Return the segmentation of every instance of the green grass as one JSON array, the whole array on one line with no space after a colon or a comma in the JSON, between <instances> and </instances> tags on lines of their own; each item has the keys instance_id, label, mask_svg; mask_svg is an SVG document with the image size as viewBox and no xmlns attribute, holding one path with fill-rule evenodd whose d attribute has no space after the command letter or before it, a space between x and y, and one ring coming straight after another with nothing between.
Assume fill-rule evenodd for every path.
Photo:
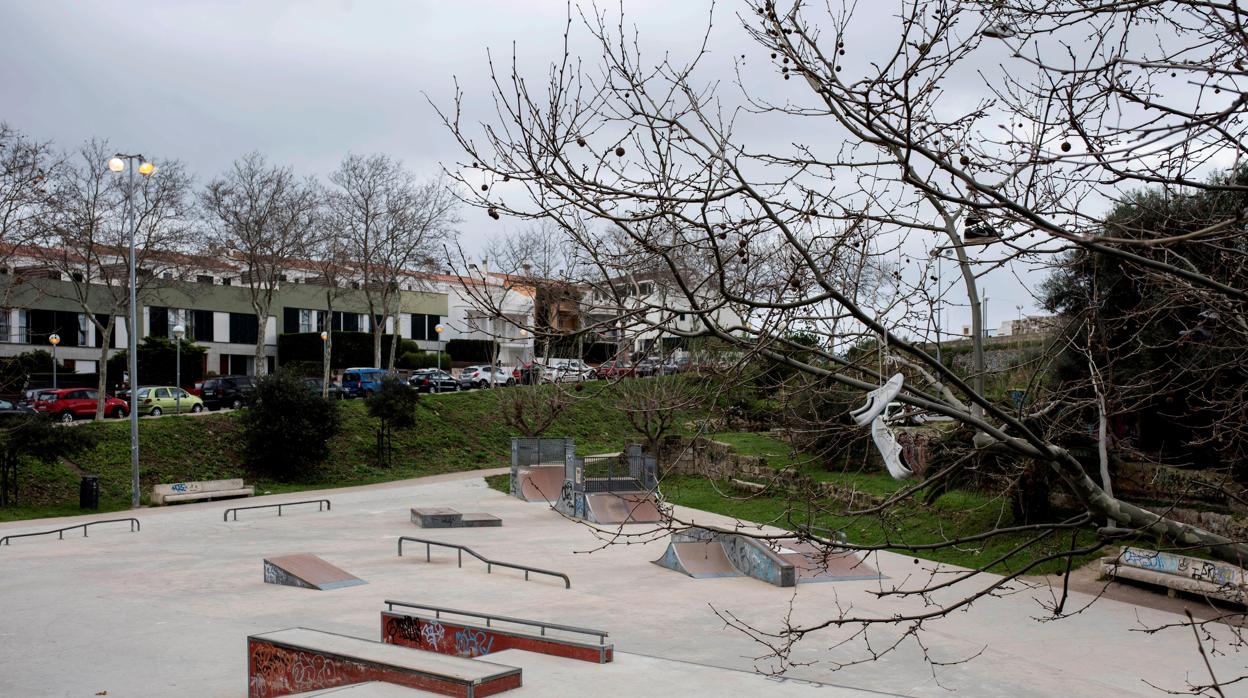
<instances>
[{"instance_id":1,"label":"green grass","mask_svg":"<svg viewBox=\"0 0 1248 698\"><path fill-rule=\"evenodd\" d=\"M910 551L894 546L899 543L911 545L937 543L1011 524L1009 502L970 492L954 491L944 494L929 508L910 498L877 515L849 516L837 513L843 508L834 503L814 503L767 496L744 497L723 482L717 483L693 476L667 476L661 485L665 499L676 504L788 529L811 525L845 532L849 542L860 545L883 545L887 549L913 557L972 568L987 565L990 571L1003 574L1019 570L1034 559L1069 548L1070 534L1050 537L1030 547L1027 551L999 562L995 561L1032 537L1024 534L1001 535L988 540L926 550ZM1065 562L1059 560L1042 563L1026 574L1053 573L1065 568ZM1080 545L1089 542L1095 533L1090 529L1080 533ZM1078 566L1088 561L1089 557L1075 560Z\"/></svg>"},{"instance_id":2,"label":"green grass","mask_svg":"<svg viewBox=\"0 0 1248 698\"><path fill-rule=\"evenodd\" d=\"M809 524L845 532L851 542L864 545L931 544L1012 524L1010 501L974 492L950 491L928 506L921 504L922 491L878 514L853 516L841 514L846 507L837 503L800 501L781 496L744 496L722 481L718 483L691 476L668 476L661 485L668 500L681 505L790 529ZM711 438L731 445L738 453L765 458L769 466L779 469L792 468L818 482L835 482L845 487L887 498L913 483L897 481L882 472L843 472L826 470L817 457L794 451L787 443L761 433L718 433ZM1069 534L1044 540L1021 554L999 562L993 562L1029 538L1023 534L1010 534L988 540L929 550L909 551L894 547L888 549L918 558L969 567L991 564L992 572L1005 573L1020 569L1032 560L1069 547ZM1055 572L1066 567L1063 561L1052 561L1029 570L1030 574ZM1080 540L1091 540L1090 529Z\"/></svg>"},{"instance_id":3,"label":"green grass","mask_svg":"<svg viewBox=\"0 0 1248 698\"><path fill-rule=\"evenodd\" d=\"M791 468L817 482L834 482L846 487L880 496L889 496L907 484L885 477L871 473L867 474L849 471L832 471L827 469L821 459L814 455L796 452L785 442L766 434L750 432L713 433L710 438L730 445L737 453L764 458L769 466L778 469Z\"/></svg>"},{"instance_id":4,"label":"green grass","mask_svg":"<svg viewBox=\"0 0 1248 698\"><path fill-rule=\"evenodd\" d=\"M279 482L250 471L243 463L238 417L231 413L140 420L141 493L145 502L153 484L195 480L244 478L260 492L278 492L368 484L434 474L505 466L509 462L510 438L517 433L502 420L500 400L505 392L476 391L422 397L415 427L395 432L392 467L377 466L375 433L376 421L368 417L362 400L339 403L343 418L342 432L331 442L331 454L325 463L292 482ZM102 511L114 511L130 507L129 422L109 420L72 427L92 431L99 439L93 449L75 456L72 463L24 463L19 474L19 506L0 510L0 521L77 513L79 475L72 466L100 477ZM574 399L545 435L573 437L583 452L615 451L637 438L621 411L613 407L613 396L594 383L582 391L570 392ZM509 388L508 390L552 390L553 386Z\"/></svg>"}]
</instances>

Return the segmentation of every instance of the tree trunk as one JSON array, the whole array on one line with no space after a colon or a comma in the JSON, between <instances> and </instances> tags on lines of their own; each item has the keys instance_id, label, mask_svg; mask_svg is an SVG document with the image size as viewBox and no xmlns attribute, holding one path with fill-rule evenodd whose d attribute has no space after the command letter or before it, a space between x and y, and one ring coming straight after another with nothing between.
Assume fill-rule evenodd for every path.
<instances>
[{"instance_id":1,"label":"tree trunk","mask_svg":"<svg viewBox=\"0 0 1248 698\"><path fill-rule=\"evenodd\" d=\"M265 310L257 310L256 315L258 323L258 334L255 351L255 363L254 372L257 377L263 376L268 373L267 362L267 357L265 351L267 331L267 321L270 314Z\"/></svg>"},{"instance_id":2,"label":"tree trunk","mask_svg":"<svg viewBox=\"0 0 1248 698\"><path fill-rule=\"evenodd\" d=\"M106 401L107 377L107 364L109 356L109 347L115 323L115 316L110 314L109 322L104 326L97 322L93 323L100 332L100 353L98 364L97 402L95 420L102 420L105 416L104 412Z\"/></svg>"},{"instance_id":3,"label":"tree trunk","mask_svg":"<svg viewBox=\"0 0 1248 698\"><path fill-rule=\"evenodd\" d=\"M373 332L373 366L377 368L382 368L381 351L381 345L382 335L384 331L384 319L382 323L376 323L377 314L371 303L369 308L370 312L369 320L371 328Z\"/></svg>"},{"instance_id":4,"label":"tree trunk","mask_svg":"<svg viewBox=\"0 0 1248 698\"><path fill-rule=\"evenodd\" d=\"M328 398L331 375L332 341L333 343L333 314L332 291L327 291L326 295L327 303L326 319L323 327L327 337L324 343L323 351L322 386L323 397Z\"/></svg>"},{"instance_id":5,"label":"tree trunk","mask_svg":"<svg viewBox=\"0 0 1248 698\"><path fill-rule=\"evenodd\" d=\"M397 308L392 311L390 318L393 326L388 361L388 371L393 373L395 368L397 349L401 333L400 330L400 314Z\"/></svg>"}]
</instances>

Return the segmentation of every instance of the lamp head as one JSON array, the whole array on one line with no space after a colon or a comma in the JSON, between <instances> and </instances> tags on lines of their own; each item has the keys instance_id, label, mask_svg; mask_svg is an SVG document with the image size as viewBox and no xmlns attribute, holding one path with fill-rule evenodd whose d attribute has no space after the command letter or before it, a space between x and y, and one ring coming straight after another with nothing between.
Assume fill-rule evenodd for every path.
<instances>
[{"instance_id":1,"label":"lamp head","mask_svg":"<svg viewBox=\"0 0 1248 698\"><path fill-rule=\"evenodd\" d=\"M320 334L320 339L321 337L322 341L327 341L329 337L329 333L326 331L322 331Z\"/></svg>"},{"instance_id":2,"label":"lamp head","mask_svg":"<svg viewBox=\"0 0 1248 698\"><path fill-rule=\"evenodd\" d=\"M59 345L61 339L59 335L54 333L49 336L49 342L54 346Z\"/></svg>"},{"instance_id":3,"label":"lamp head","mask_svg":"<svg viewBox=\"0 0 1248 698\"><path fill-rule=\"evenodd\" d=\"M118 157L114 157L108 160L108 169L115 173L123 172L125 168L125 161Z\"/></svg>"},{"instance_id":4,"label":"lamp head","mask_svg":"<svg viewBox=\"0 0 1248 698\"><path fill-rule=\"evenodd\" d=\"M154 172L156 168L154 164L150 162L144 162L139 165L138 170L140 174L145 176L149 176Z\"/></svg>"},{"instance_id":5,"label":"lamp head","mask_svg":"<svg viewBox=\"0 0 1248 698\"><path fill-rule=\"evenodd\" d=\"M440 324L439 324L434 327L436 333L440 334L444 332L445 330L444 326Z\"/></svg>"},{"instance_id":6,"label":"lamp head","mask_svg":"<svg viewBox=\"0 0 1248 698\"><path fill-rule=\"evenodd\" d=\"M176 339L181 340L185 336L186 332L184 325L179 324L172 327L172 333Z\"/></svg>"}]
</instances>

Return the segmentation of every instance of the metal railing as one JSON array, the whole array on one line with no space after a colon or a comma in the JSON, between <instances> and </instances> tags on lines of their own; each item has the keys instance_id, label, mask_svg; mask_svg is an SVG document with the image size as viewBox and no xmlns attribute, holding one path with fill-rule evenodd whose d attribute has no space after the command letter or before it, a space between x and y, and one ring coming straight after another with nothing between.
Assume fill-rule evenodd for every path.
<instances>
[{"instance_id":1,"label":"metal railing","mask_svg":"<svg viewBox=\"0 0 1248 698\"><path fill-rule=\"evenodd\" d=\"M529 572L561 578L565 583L565 588L570 590L570 578L565 574L558 572L512 563L497 561L488 559L465 546L456 544L411 537L401 536L398 540L398 555L403 556L403 542L406 541L426 544L426 554L427 562L431 560L431 546L437 546L456 549L458 553L458 566L462 568L462 554L466 552L487 565L487 573L492 573L492 567L496 566L520 570L525 572L525 580L529 579Z\"/></svg>"},{"instance_id":2,"label":"metal railing","mask_svg":"<svg viewBox=\"0 0 1248 698\"><path fill-rule=\"evenodd\" d=\"M605 639L609 633L605 631L564 625L491 614L400 601L386 600L388 610L393 611L395 607L411 608L427 610L435 612L435 618L440 619L442 613L447 613L484 619L487 627L492 627L492 621L504 622L531 626L540 628L540 634L545 637L547 629L598 637L600 645L605 644Z\"/></svg>"},{"instance_id":3,"label":"metal railing","mask_svg":"<svg viewBox=\"0 0 1248 698\"><path fill-rule=\"evenodd\" d=\"M229 508L223 513L223 521L229 521L228 516L232 511L234 514L234 520L237 521L237 512L241 510L246 510L277 507L278 511L278 517L282 516L282 507L316 503L318 504L318 511L327 511L332 509L329 499L317 499L315 500L307 500L295 502L290 502Z\"/></svg>"},{"instance_id":4,"label":"metal railing","mask_svg":"<svg viewBox=\"0 0 1248 698\"><path fill-rule=\"evenodd\" d=\"M87 532L87 528L92 525L108 523L125 522L130 522L130 532L135 532L141 530L140 522L135 518L121 518L115 519L93 521L53 530L33 533L15 534L0 538L0 545L8 545L10 539L17 538L55 534L58 534L58 539L63 540L63 532L82 528L84 537L88 537Z\"/></svg>"}]
</instances>

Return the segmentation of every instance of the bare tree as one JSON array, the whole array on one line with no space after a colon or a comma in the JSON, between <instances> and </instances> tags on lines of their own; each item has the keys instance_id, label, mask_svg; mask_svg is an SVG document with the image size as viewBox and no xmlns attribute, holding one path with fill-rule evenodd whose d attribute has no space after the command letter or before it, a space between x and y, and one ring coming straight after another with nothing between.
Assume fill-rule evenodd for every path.
<instances>
[{"instance_id":1,"label":"bare tree","mask_svg":"<svg viewBox=\"0 0 1248 698\"><path fill-rule=\"evenodd\" d=\"M9 261L22 245L37 235L37 224L50 195L48 179L57 166L57 159L50 144L33 140L5 123L0 122L0 266L11 267ZM5 294L12 291L12 284L5 286Z\"/></svg>"},{"instance_id":2,"label":"bare tree","mask_svg":"<svg viewBox=\"0 0 1248 698\"><path fill-rule=\"evenodd\" d=\"M720 340L740 351L855 390L870 390L900 367L910 376L900 401L961 421L974 436L973 449L1019 463L1038 462L1086 510L1061 523L995 528L970 537L976 540L1033 529L1037 540L1106 518L1094 541L1062 555L1070 558L1100 549L1126 533L1143 534L1242 565L1248 545L1122 500L1096 482L1048 424L1053 415L1086 407L1056 401L1031 415L1005 409L986 395L981 347L967 378L934 358L931 339L930 259L943 246L956 254L974 337L984 334L979 275L999 266L1057 264L1070 249L1129 265L1134 273L1193 298L1220 316L1243 318L1248 290L1194 267L1174 252L1180 240L1216 246L1229 265L1241 263L1243 214L1224 216L1182 234L1106 235L1106 210L1141 185L1238 193L1242 184L1201 175L1242 154L1244 8L1211 2L1154 3L906 2L887 26L854 3L823 8L771 0L751 3L739 18L756 51L737 60L739 99L698 78L699 65L710 52L709 32L685 64L667 55L648 63L622 17L616 22L595 8L581 15L602 59L590 71L566 48L537 93L515 65L493 80L498 121L477 129L461 121L462 101L443 113L447 126L488 179L519 184L478 194L476 204L494 216L550 219L587 262L582 281L616 293L604 280L664 271L697 327L674 331L660 306L631 314L637 326ZM981 586L911 615L878 618L847 611L827 620L766 633L735 622L783 660L796 642L821 629L927 622L973 603L1018 576L980 577L981 568L955 576ZM884 270L893 293L863 293L855 270ZM887 594L921 597L952 583L934 578ZM802 354L792 338L795 329L821 334L814 348ZM754 117L786 142L751 134L743 123ZM950 100L947 85L973 85L978 98ZM603 222L611 234L584 234L586 217ZM844 349L866 342L876 350L853 358ZM1046 558L1022 563L1022 574ZM916 485L889 501L915 495ZM733 307L735 322L718 313Z\"/></svg>"},{"instance_id":3,"label":"bare tree","mask_svg":"<svg viewBox=\"0 0 1248 698\"><path fill-rule=\"evenodd\" d=\"M408 272L430 267L445 242L454 237L456 202L440 179L421 183L400 162L380 153L370 156L348 155L329 179L336 186L327 197L334 221L350 241L353 263L360 278L369 309L374 345L374 362L379 368L382 364L382 339L389 319L397 337L399 326L399 300L403 282L413 279ZM396 356L397 343L392 341L386 365L392 372Z\"/></svg>"},{"instance_id":4,"label":"bare tree","mask_svg":"<svg viewBox=\"0 0 1248 698\"><path fill-rule=\"evenodd\" d=\"M107 369L111 340L118 316L128 319L130 233L123 215L126 195L124 181L106 167L112 152L106 141L88 141L56 171L52 181L53 201L41 223L41 245L33 250L43 263L59 272L67 282L67 294L95 329L99 347L96 419L103 419L108 378ZM159 161L155 172L138 180L139 185L132 195L136 274L136 297L140 302L162 284L165 272L176 272L186 265L183 252L190 244L194 222L192 207L192 179L179 161Z\"/></svg>"},{"instance_id":5,"label":"bare tree","mask_svg":"<svg viewBox=\"0 0 1248 698\"><path fill-rule=\"evenodd\" d=\"M211 222L204 238L213 251L228 251L242 267L242 280L249 288L251 305L258 324L258 334L255 351L255 370L257 375L266 374L265 336L275 294L293 261L307 257L315 231L320 192L314 181L298 179L292 169L269 165L261 154L253 152L235 161L231 170L209 184L201 196L201 205Z\"/></svg>"},{"instance_id":6,"label":"bare tree","mask_svg":"<svg viewBox=\"0 0 1248 698\"><path fill-rule=\"evenodd\" d=\"M326 356L332 356L333 345L334 301L343 293L347 283L353 278L353 270L349 249L349 242L335 224L332 216L322 214L318 219L318 232L312 246L312 263L319 273L317 278L308 280L308 283L324 286L325 316L323 330L326 334L323 350ZM331 367L329 361L324 361L322 373L322 397L328 397L329 391Z\"/></svg>"}]
</instances>

